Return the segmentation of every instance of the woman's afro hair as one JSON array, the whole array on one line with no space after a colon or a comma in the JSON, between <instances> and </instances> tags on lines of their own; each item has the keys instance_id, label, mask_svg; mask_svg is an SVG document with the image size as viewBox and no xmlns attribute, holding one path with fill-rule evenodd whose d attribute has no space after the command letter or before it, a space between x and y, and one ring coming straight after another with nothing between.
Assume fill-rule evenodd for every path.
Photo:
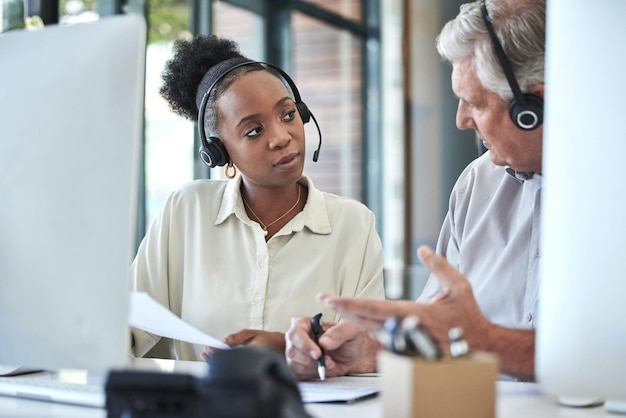
<instances>
[{"instance_id":1,"label":"woman's afro hair","mask_svg":"<svg viewBox=\"0 0 626 418\"><path fill-rule=\"evenodd\" d=\"M237 43L231 40L220 38L213 35L199 35L190 40L179 40L174 43L174 55L166 64L165 68L161 75L163 83L159 91L162 97L166 99L172 111L192 121L197 121L198 113L198 107L196 100L198 87L207 71L215 65L228 59L244 56L239 51L239 47Z\"/></svg>"}]
</instances>

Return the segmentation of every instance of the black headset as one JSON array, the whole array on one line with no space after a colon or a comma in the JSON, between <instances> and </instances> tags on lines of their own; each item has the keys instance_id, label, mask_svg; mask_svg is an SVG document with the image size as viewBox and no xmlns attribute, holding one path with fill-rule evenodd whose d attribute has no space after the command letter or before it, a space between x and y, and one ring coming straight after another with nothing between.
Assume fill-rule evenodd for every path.
<instances>
[{"instance_id":1,"label":"black headset","mask_svg":"<svg viewBox=\"0 0 626 418\"><path fill-rule=\"evenodd\" d=\"M522 130L532 130L537 128L543 123L543 99L533 94L523 94L516 80L509 61L496 35L490 20L485 1L482 0L480 7L483 19L488 32L493 44L496 56L505 75L514 97L509 106L509 115L515 125Z\"/></svg>"},{"instance_id":2,"label":"black headset","mask_svg":"<svg viewBox=\"0 0 626 418\"><path fill-rule=\"evenodd\" d=\"M312 117L317 129L319 136L319 142L318 147L313 155L313 161L317 162L322 142L322 137L320 128L315 117L310 111L307 106L302 100L298 90L293 81L283 70L273 64L254 61L244 61L230 67L220 74L211 85L204 95L199 109L198 120L198 128L201 145L199 149L200 157L205 164L212 168L218 166L224 166L231 160L221 139L215 136L206 136L204 125L204 116L209 97L212 91L215 87L227 74L236 69L244 66L257 64L263 66L269 71L280 76L287 83L291 90L294 97L295 104L303 123L308 123Z\"/></svg>"}]
</instances>

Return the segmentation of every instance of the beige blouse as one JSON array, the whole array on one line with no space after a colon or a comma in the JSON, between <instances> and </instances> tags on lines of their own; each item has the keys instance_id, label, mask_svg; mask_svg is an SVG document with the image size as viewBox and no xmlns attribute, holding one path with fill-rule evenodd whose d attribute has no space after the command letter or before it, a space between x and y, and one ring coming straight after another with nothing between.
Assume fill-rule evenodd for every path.
<instances>
[{"instance_id":1,"label":"beige blouse","mask_svg":"<svg viewBox=\"0 0 626 418\"><path fill-rule=\"evenodd\" d=\"M240 194L241 177L230 180L197 180L184 185L169 197L162 212L150 228L142 242L131 268L132 289L149 293L153 298L189 324L218 339L247 328L286 332L293 316L322 314L325 321L338 321L337 315L316 301L316 295L320 292L352 297L383 298L383 254L381 242L376 230L374 214L360 202L319 191L308 177L303 176L299 182L309 190L305 208L267 242L260 225L247 216ZM183 360L201 360L202 346L175 341L173 345L175 358ZM134 355L143 356L155 345L159 337L133 329L135 342Z\"/></svg>"}]
</instances>

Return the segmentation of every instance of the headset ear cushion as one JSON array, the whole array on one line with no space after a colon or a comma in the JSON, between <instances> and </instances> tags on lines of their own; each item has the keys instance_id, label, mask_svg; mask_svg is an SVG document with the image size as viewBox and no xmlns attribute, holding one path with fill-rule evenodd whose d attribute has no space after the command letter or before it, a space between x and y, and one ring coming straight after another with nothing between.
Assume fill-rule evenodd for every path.
<instances>
[{"instance_id":1,"label":"headset ear cushion","mask_svg":"<svg viewBox=\"0 0 626 418\"><path fill-rule=\"evenodd\" d=\"M303 122L303 123L307 123L310 121L311 115L311 114L307 106L304 102L296 102L296 106L301 118Z\"/></svg>"},{"instance_id":2,"label":"headset ear cushion","mask_svg":"<svg viewBox=\"0 0 626 418\"><path fill-rule=\"evenodd\" d=\"M212 168L218 166L222 166L226 165L229 161L229 157L227 152L222 142L219 138L215 137L209 137L205 144L201 146L199 151L200 157L205 164Z\"/></svg>"},{"instance_id":3,"label":"headset ear cushion","mask_svg":"<svg viewBox=\"0 0 626 418\"><path fill-rule=\"evenodd\" d=\"M524 94L525 104L522 105L517 103L515 99L511 101L509 108L509 114L514 124L519 128L523 130L534 130L543 124L543 99L535 95L529 94Z\"/></svg>"}]
</instances>

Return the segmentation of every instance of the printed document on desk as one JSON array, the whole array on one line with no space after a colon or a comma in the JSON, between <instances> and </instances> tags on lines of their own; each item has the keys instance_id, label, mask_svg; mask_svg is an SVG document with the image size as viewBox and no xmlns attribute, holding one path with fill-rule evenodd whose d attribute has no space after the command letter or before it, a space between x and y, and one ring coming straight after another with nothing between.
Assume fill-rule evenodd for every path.
<instances>
[{"instance_id":1,"label":"printed document on desk","mask_svg":"<svg viewBox=\"0 0 626 418\"><path fill-rule=\"evenodd\" d=\"M328 378L325 380L302 381L298 383L302 398L304 403L316 403L339 402L350 403L375 396L379 393L381 384L380 377L376 374L345 376Z\"/></svg>"},{"instance_id":2,"label":"printed document on desk","mask_svg":"<svg viewBox=\"0 0 626 418\"><path fill-rule=\"evenodd\" d=\"M182 320L152 298L146 292L131 292L130 298L129 323L132 327L157 335L191 343L222 349L226 349L230 348L227 344L200 331Z\"/></svg>"}]
</instances>

